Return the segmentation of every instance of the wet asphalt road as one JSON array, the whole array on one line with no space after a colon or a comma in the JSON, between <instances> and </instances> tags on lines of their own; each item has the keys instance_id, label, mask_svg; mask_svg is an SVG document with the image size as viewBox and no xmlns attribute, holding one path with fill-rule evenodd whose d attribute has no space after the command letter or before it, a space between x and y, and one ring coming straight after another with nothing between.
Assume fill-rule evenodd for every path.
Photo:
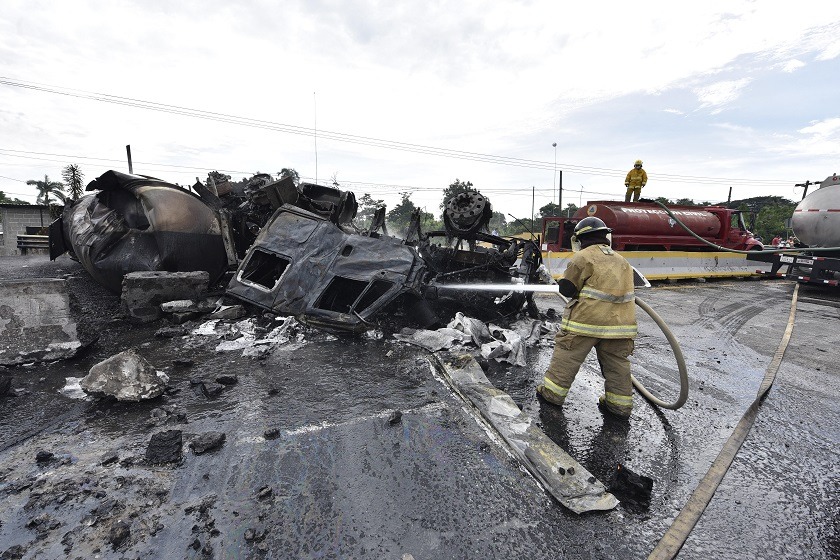
<instances>
[{"instance_id":1,"label":"wet asphalt road","mask_svg":"<svg viewBox=\"0 0 840 560\"><path fill-rule=\"evenodd\" d=\"M11 378L17 396L0 398L0 556L32 558L400 558L409 553L416 559L475 558L645 558L676 516L754 397L786 327L793 283L777 281L726 281L661 285L640 294L672 327L686 356L691 386L688 403L681 410L657 412L637 395L629 426L604 419L594 404L603 387L593 355L583 367L562 411L536 401L533 391L550 357L550 346L530 349L527 368L492 363L487 376L539 422L545 432L605 483L619 462L654 479L653 499L646 511L622 506L610 512L574 515L556 502L474 421L431 368L425 351L383 337L339 338L308 330L259 361L236 352L218 353L206 337L162 339L153 336L160 324L135 328L118 319L118 298L97 287L77 264L64 257L52 264L43 257L0 258L0 278L68 276L82 341L98 335L88 354L76 360L0 370ZM837 468L840 433L840 375L836 366L840 308L816 300L822 293L803 286L792 340L773 386L745 443L678 558L840 558L840 481ZM170 378L171 392L151 402L123 403L74 399L60 393L67 377L83 377L93 364L132 345ZM633 373L650 388L665 395L676 395L676 368L663 337L652 323L643 320L634 358ZM145 466L143 458L151 433L182 429L185 441L183 462L173 466ZM189 381L227 373L236 373L240 381L214 397L207 397ZM227 442L216 451L196 456L186 445L196 433L224 431ZM35 463L38 450L52 451L57 459L47 464ZM98 464L111 451L120 461L106 466ZM547 297L537 299L542 310L558 304ZM172 365L175 358L194 360L190 367ZM394 410L403 412L400 422L387 421Z\"/></svg>"}]
</instances>

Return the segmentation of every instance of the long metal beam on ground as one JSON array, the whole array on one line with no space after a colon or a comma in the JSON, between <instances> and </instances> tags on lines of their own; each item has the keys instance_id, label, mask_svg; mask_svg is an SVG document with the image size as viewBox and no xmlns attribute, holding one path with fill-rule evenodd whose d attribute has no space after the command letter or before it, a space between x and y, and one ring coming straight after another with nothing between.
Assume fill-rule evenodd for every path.
<instances>
[{"instance_id":1,"label":"long metal beam on ground","mask_svg":"<svg viewBox=\"0 0 840 560\"><path fill-rule=\"evenodd\" d=\"M478 362L469 354L456 355L445 350L433 353L438 370L452 390L480 413L481 418L505 441L509 449L543 487L563 505L578 514L591 511L603 511L615 508L619 502L595 477L540 430L518 407L509 395L493 386L487 378Z\"/></svg>"}]
</instances>

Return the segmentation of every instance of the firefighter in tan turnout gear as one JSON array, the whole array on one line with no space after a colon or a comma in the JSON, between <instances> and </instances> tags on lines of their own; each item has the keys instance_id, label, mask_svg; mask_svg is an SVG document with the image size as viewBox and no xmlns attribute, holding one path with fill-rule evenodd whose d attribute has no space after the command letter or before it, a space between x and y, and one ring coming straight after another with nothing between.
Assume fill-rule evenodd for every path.
<instances>
[{"instance_id":1,"label":"firefighter in tan turnout gear","mask_svg":"<svg viewBox=\"0 0 840 560\"><path fill-rule=\"evenodd\" d=\"M556 335L553 354L542 384L537 387L537 392L549 403L562 406L581 364L594 346L605 381L605 394L599 398L599 406L608 412L627 419L632 409L632 387L629 357L634 348L634 339L637 333L633 273L632 268L625 259L611 248L610 230L600 218L588 217L577 223L572 240L575 253L568 263L564 276L558 283L560 293L572 299L567 306L562 319L561 331Z\"/></svg>"},{"instance_id":2,"label":"firefighter in tan turnout gear","mask_svg":"<svg viewBox=\"0 0 840 560\"><path fill-rule=\"evenodd\" d=\"M637 160L634 163L634 167L627 174L625 180L626 191L625 202L629 202L632 194L634 202L639 201L641 190L646 184L647 178L646 170L642 169L643 164L642 160Z\"/></svg>"}]
</instances>

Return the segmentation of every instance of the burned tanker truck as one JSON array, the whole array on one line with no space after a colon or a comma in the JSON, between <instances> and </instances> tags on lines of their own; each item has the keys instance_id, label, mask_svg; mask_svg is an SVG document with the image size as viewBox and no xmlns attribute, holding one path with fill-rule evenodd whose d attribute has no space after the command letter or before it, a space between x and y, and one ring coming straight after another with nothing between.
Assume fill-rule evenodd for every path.
<instances>
[{"instance_id":1,"label":"burned tanker truck","mask_svg":"<svg viewBox=\"0 0 840 560\"><path fill-rule=\"evenodd\" d=\"M419 209L413 215L404 238L388 235L384 206L378 209L370 226L362 230L353 222L358 207L353 192L307 183L297 184L291 176L274 181L269 175L256 175L239 193L229 185L193 185L193 192L155 178L109 171L87 185L94 192L67 206L62 216L50 226L51 259L67 252L81 263L96 281L115 293L120 291L123 277L130 272L149 271L184 272L202 270L209 272L211 285L226 285L226 294L276 314L294 316L302 322L332 331L356 333L384 325L428 327L445 323L459 310L487 320L500 320L524 312L537 313L531 294L514 288L500 296L498 291L466 293L449 289L447 285L471 283L484 284L538 283L542 279L541 255L537 241L498 237L487 232L492 211L489 201L477 191L462 192L446 202L443 230L421 230Z\"/></svg>"}]
</instances>

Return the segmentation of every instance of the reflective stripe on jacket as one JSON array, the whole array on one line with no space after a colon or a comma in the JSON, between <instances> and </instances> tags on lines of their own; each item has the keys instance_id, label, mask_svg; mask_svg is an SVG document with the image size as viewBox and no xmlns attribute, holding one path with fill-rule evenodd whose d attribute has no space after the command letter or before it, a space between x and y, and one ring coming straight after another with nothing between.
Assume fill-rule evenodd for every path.
<instances>
[{"instance_id":1,"label":"reflective stripe on jacket","mask_svg":"<svg viewBox=\"0 0 840 560\"><path fill-rule=\"evenodd\" d=\"M578 291L577 298L568 305L564 313L561 326L565 330L572 333L597 338L634 338L637 333L637 324L635 318L635 303L632 268L624 258L606 245L592 245L574 254L567 266L563 277L574 284Z\"/></svg>"},{"instance_id":2,"label":"reflective stripe on jacket","mask_svg":"<svg viewBox=\"0 0 840 560\"><path fill-rule=\"evenodd\" d=\"M639 169L633 168L627 173L625 181L625 185L629 187L645 187L647 180L647 175L645 169Z\"/></svg>"}]
</instances>

